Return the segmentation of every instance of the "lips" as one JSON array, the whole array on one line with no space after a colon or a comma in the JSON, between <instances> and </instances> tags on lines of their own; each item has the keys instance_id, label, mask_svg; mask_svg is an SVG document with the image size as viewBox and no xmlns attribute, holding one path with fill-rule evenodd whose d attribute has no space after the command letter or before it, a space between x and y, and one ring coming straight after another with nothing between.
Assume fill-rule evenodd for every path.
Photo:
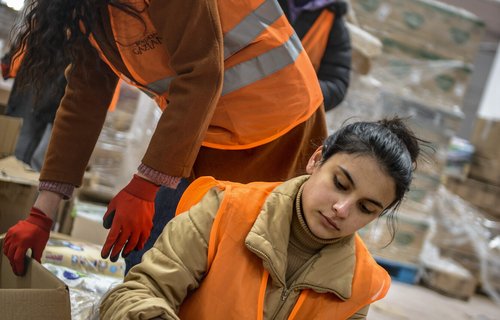
<instances>
[{"instance_id":1,"label":"lips","mask_svg":"<svg viewBox=\"0 0 500 320\"><path fill-rule=\"evenodd\" d=\"M333 228L338 231L340 231L340 229L334 221L330 218L329 218L322 213L320 211L320 213L329 225Z\"/></svg>"}]
</instances>

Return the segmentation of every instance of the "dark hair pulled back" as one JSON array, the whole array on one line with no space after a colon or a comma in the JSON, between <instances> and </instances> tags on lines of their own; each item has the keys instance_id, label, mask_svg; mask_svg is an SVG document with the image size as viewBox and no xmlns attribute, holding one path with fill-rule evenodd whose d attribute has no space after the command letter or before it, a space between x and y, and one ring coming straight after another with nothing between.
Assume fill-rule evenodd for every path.
<instances>
[{"instance_id":1,"label":"dark hair pulled back","mask_svg":"<svg viewBox=\"0 0 500 320\"><path fill-rule=\"evenodd\" d=\"M322 155L322 163L326 162L329 158L338 153L366 155L372 156L386 173L394 179L396 190L396 198L382 214L387 214L387 222L391 235L391 239L389 243L394 239L396 227L394 217L394 213L401 203L412 182L413 172L416 168L417 159L421 151L420 144L426 145L427 142L419 138L409 129L401 118L396 117L389 119L385 119L375 122L357 122L346 125L341 128L326 139L323 144Z\"/></svg>"}]
</instances>

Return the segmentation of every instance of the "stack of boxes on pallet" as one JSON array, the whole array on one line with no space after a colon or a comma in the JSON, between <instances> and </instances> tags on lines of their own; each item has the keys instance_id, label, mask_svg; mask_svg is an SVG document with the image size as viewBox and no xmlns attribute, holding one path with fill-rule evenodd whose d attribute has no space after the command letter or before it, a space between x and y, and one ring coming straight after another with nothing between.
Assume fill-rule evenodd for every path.
<instances>
[{"instance_id":1,"label":"stack of boxes on pallet","mask_svg":"<svg viewBox=\"0 0 500 320\"><path fill-rule=\"evenodd\" d=\"M430 286L445 292L449 295L463 299L467 299L475 292L476 288L496 298L496 300L500 299L500 244L498 240L500 233L500 224L492 220L480 209L444 187L440 187L436 196L432 233L426 245L436 251L440 255L424 259L425 263L430 267L436 259L443 262L440 266L433 268L426 268L427 273L423 280ZM432 282L437 275L441 278L446 278L446 282Z\"/></svg>"},{"instance_id":2,"label":"stack of boxes on pallet","mask_svg":"<svg viewBox=\"0 0 500 320\"><path fill-rule=\"evenodd\" d=\"M82 198L87 197L88 199L103 202L108 202L129 180L132 174L127 166L128 159L133 159L137 160L138 156L130 153L130 147L133 141L133 132L131 132L132 125L136 114L139 96L139 90L120 81L119 97L116 105L113 110L109 110L105 122L90 160L89 165L80 194Z\"/></svg>"},{"instance_id":3,"label":"stack of boxes on pallet","mask_svg":"<svg viewBox=\"0 0 500 320\"><path fill-rule=\"evenodd\" d=\"M413 129L424 139L432 143L435 153L430 153L430 161L421 163L411 196L420 202L426 194L434 192L440 183L446 160L446 154L450 140L460 126L464 116L460 110L472 68L472 64L484 30L484 23L474 15L462 9L431 0L389 0L385 1L373 0L354 0L352 6L361 27L379 38L383 44L383 54L379 56L373 64L371 77L377 81L372 92L376 98L372 102L379 110L373 115L377 117L396 114L405 117L409 117Z\"/></svg>"},{"instance_id":4,"label":"stack of boxes on pallet","mask_svg":"<svg viewBox=\"0 0 500 320\"><path fill-rule=\"evenodd\" d=\"M421 255L433 224L434 199L443 181L449 143L463 122L464 116L461 107L473 66L472 64L484 30L484 23L474 15L464 10L431 0L352 0L352 9L360 27L379 39L383 45L383 53L372 61L371 72L366 75L353 74L348 94L343 104L327 116L330 130L335 130L347 120L377 120L383 117L396 115L408 119L409 126L423 139L429 141L433 150L429 149L419 163L410 191L403 205L400 209L396 236L390 246L386 221L383 217L378 223L367 226L360 234L375 257L390 272L393 279L416 284L421 278L423 267Z\"/></svg>"},{"instance_id":5,"label":"stack of boxes on pallet","mask_svg":"<svg viewBox=\"0 0 500 320\"><path fill-rule=\"evenodd\" d=\"M471 138L471 142L474 146L475 150L468 175L465 179L448 179L446 184L449 189L479 208L486 214L489 219L500 222L500 146L498 139L500 136L500 121L489 120L480 118L476 121L473 133Z\"/></svg>"},{"instance_id":6,"label":"stack of boxes on pallet","mask_svg":"<svg viewBox=\"0 0 500 320\"><path fill-rule=\"evenodd\" d=\"M380 56L373 72L379 80L388 79L383 83L392 87L391 91L395 92L428 105L440 108L451 108L461 105L471 71L473 61L485 27L483 22L470 12L432 0L353 0L352 5L360 24L364 29L378 37L384 45L384 55Z\"/></svg>"},{"instance_id":7,"label":"stack of boxes on pallet","mask_svg":"<svg viewBox=\"0 0 500 320\"><path fill-rule=\"evenodd\" d=\"M453 194L457 198L437 208L437 213L447 218L446 223L438 223L438 231L431 241L439 248L442 256L457 262L468 270L481 290L500 299L500 190L500 145L497 140L500 135L500 121L489 120L478 118L470 141L475 149L467 174L461 177L448 177L446 184L447 191ZM437 203L440 204L446 196L450 198L453 196L446 195Z\"/></svg>"}]
</instances>

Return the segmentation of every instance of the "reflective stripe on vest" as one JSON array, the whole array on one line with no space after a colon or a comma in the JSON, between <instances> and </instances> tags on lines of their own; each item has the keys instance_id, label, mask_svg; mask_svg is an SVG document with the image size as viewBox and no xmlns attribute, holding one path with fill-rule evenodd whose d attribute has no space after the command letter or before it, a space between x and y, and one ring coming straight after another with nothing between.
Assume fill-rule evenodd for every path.
<instances>
[{"instance_id":1,"label":"reflective stripe on vest","mask_svg":"<svg viewBox=\"0 0 500 320\"><path fill-rule=\"evenodd\" d=\"M234 91L266 77L294 62L303 49L302 45L295 32L287 42L281 46L250 60L241 63L225 71L222 95L228 94ZM250 13L237 25L224 35L224 59L227 59L256 39L257 36L283 15L283 11L275 0L266 0L260 6ZM175 76L164 77L152 82L145 81L133 65L124 60L132 77L140 82L151 91L161 94L168 91L169 87ZM122 52L124 47L134 45L127 37L118 34L119 27L114 19L111 19L112 27L115 38L118 42L118 49ZM148 16L142 14L147 34L155 34L153 25ZM128 15L119 9L110 6L110 16ZM131 30L144 28L136 18L127 29ZM140 13L145 11L146 3L133 4ZM158 72L157 68L152 67L146 72ZM141 55L149 53L141 51ZM175 73L170 69L171 74Z\"/></svg>"},{"instance_id":2,"label":"reflective stripe on vest","mask_svg":"<svg viewBox=\"0 0 500 320\"><path fill-rule=\"evenodd\" d=\"M333 12L328 9L324 9L311 27L303 38L302 40L302 44L310 59L316 71L318 71L327 46L328 41L331 30L334 22L335 16Z\"/></svg>"},{"instance_id":3,"label":"reflective stripe on vest","mask_svg":"<svg viewBox=\"0 0 500 320\"><path fill-rule=\"evenodd\" d=\"M222 91L222 95L225 95L237 90L261 79L282 69L288 65L293 64L303 49L300 40L295 33L283 45L274 49L255 58L239 64L225 71L224 76L224 82Z\"/></svg>"},{"instance_id":4,"label":"reflective stripe on vest","mask_svg":"<svg viewBox=\"0 0 500 320\"><path fill-rule=\"evenodd\" d=\"M221 18L224 41L224 81L220 98L203 143L207 147L232 150L253 148L278 138L309 118L324 100L313 68L298 38L275 0L251 0L243 2L229 2L219 0L218 5ZM147 12L147 2L129 0L131 5L138 10L143 22L113 6L108 6L112 29L121 58L133 79L128 79L112 65L112 70L128 82L137 86L156 101L163 110L165 108L169 87L176 75L169 67L169 55L158 36ZM92 44L104 55L95 40Z\"/></svg>"},{"instance_id":5,"label":"reflective stripe on vest","mask_svg":"<svg viewBox=\"0 0 500 320\"><path fill-rule=\"evenodd\" d=\"M250 43L262 32L278 19L282 16L283 12L277 1L267 0L263 3L251 13L244 18L241 22L228 32L224 34L224 59L228 58Z\"/></svg>"},{"instance_id":6,"label":"reflective stripe on vest","mask_svg":"<svg viewBox=\"0 0 500 320\"><path fill-rule=\"evenodd\" d=\"M198 288L187 297L180 308L179 315L181 319L263 319L266 292L269 274L263 267L262 260L245 247L245 240L269 195L280 183L255 182L246 185L227 182L220 182L211 177L201 177L193 182L183 194L177 208L176 215L186 211L200 200L211 188L217 187L225 192L212 227L208 246L207 261L208 272ZM363 307L385 296L390 286L390 278L386 271L374 261L360 238L356 234L355 241L356 263L353 280L351 298L344 301L329 293L318 293L310 289L302 289L288 318L296 320L309 319L347 319Z\"/></svg>"}]
</instances>

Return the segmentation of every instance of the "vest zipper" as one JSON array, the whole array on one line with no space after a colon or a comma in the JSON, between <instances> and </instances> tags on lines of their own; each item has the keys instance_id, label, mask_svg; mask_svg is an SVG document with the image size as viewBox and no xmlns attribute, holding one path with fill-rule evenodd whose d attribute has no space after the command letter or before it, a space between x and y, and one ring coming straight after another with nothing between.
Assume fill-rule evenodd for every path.
<instances>
[{"instance_id":1,"label":"vest zipper","mask_svg":"<svg viewBox=\"0 0 500 320\"><path fill-rule=\"evenodd\" d=\"M280 297L280 303L273 315L271 319L277 319L277 317L280 313L283 308L288 297L291 291L298 287L295 285L293 285L289 288L284 287Z\"/></svg>"},{"instance_id":2,"label":"vest zipper","mask_svg":"<svg viewBox=\"0 0 500 320\"><path fill-rule=\"evenodd\" d=\"M269 264L269 265L271 269L273 276L277 278L279 282L283 285L283 290L281 294L280 299L281 302L271 318L272 319L276 319L276 317L279 313L279 312L282 308L291 290L286 288L286 283L279 278L277 273L272 263ZM270 259L265 253L251 245L250 243L245 243L249 249L252 249L249 251L252 251L263 260L270 261L272 261Z\"/></svg>"},{"instance_id":3,"label":"vest zipper","mask_svg":"<svg viewBox=\"0 0 500 320\"><path fill-rule=\"evenodd\" d=\"M281 296L281 301L284 301L282 302L286 301L286 299L288 296L290 292L290 289L284 288L282 293Z\"/></svg>"}]
</instances>

